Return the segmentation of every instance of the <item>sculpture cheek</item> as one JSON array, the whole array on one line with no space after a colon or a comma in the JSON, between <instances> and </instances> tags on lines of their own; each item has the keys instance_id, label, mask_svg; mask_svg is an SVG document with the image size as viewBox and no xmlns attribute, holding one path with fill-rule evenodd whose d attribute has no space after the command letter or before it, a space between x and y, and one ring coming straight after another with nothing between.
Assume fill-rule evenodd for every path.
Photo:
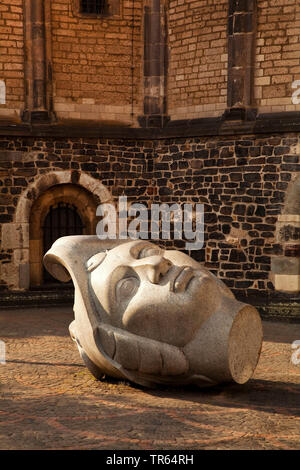
<instances>
[{"instance_id":1,"label":"sculpture cheek","mask_svg":"<svg viewBox=\"0 0 300 470\"><path fill-rule=\"evenodd\" d=\"M138 309L128 307L130 308L125 309L122 320L122 324L123 328L132 333L149 338L153 338L154 331L153 326L153 315L149 312L144 311L144 309Z\"/></svg>"},{"instance_id":2,"label":"sculpture cheek","mask_svg":"<svg viewBox=\"0 0 300 470\"><path fill-rule=\"evenodd\" d=\"M141 308L135 308L130 304L124 313L122 321L122 327L131 333L155 340L181 347L185 345L193 336L195 329L195 322L192 317L188 320L189 314L180 306L176 308L175 305L159 304L153 304L150 306L145 305Z\"/></svg>"}]
</instances>

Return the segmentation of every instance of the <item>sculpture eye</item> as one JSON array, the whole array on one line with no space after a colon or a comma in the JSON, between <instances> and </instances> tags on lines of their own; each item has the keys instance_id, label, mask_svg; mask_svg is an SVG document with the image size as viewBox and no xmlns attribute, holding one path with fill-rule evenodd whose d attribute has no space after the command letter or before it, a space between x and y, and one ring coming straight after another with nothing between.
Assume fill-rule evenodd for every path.
<instances>
[{"instance_id":1,"label":"sculpture eye","mask_svg":"<svg viewBox=\"0 0 300 470\"><path fill-rule=\"evenodd\" d=\"M138 257L138 259L140 259L152 256L158 256L162 255L162 251L160 248L148 246L149 247L145 247L139 252Z\"/></svg>"},{"instance_id":2,"label":"sculpture eye","mask_svg":"<svg viewBox=\"0 0 300 470\"><path fill-rule=\"evenodd\" d=\"M139 287L139 280L135 277L131 276L133 277L130 277L124 278L119 281L118 282L116 286L116 294L119 301L123 301L133 297L137 291Z\"/></svg>"}]
</instances>

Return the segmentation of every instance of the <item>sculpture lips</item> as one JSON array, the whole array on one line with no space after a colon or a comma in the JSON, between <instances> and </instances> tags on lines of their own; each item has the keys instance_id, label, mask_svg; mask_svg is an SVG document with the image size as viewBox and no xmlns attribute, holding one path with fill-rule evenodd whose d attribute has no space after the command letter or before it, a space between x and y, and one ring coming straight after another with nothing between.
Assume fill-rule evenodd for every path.
<instances>
[{"instance_id":1,"label":"sculpture lips","mask_svg":"<svg viewBox=\"0 0 300 470\"><path fill-rule=\"evenodd\" d=\"M175 275L173 282L171 282L171 287L170 285L171 290L177 293L180 292L184 292L186 289L190 281L194 276L194 271L191 267L183 266L182 268L181 266L179 273L177 272Z\"/></svg>"}]
</instances>

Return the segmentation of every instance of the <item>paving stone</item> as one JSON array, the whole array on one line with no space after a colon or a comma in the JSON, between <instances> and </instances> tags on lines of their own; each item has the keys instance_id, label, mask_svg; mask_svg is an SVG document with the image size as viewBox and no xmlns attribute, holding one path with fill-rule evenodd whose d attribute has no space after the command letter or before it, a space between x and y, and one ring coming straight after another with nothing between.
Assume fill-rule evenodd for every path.
<instances>
[{"instance_id":1,"label":"paving stone","mask_svg":"<svg viewBox=\"0 0 300 470\"><path fill-rule=\"evenodd\" d=\"M73 317L72 307L14 309L10 308L0 310L0 339L6 343L6 364L0 364L0 449L131 449L135 450L184 449L300 449L300 409L299 404L300 382L300 364L292 364L291 357L294 351L291 346L295 340L300 340L300 324L264 322L264 340L261 357L253 378L245 385L224 385L205 390L192 387L174 389L170 388L146 389L110 379L96 381L83 364L75 346L69 337L68 326Z\"/></svg>"}]
</instances>

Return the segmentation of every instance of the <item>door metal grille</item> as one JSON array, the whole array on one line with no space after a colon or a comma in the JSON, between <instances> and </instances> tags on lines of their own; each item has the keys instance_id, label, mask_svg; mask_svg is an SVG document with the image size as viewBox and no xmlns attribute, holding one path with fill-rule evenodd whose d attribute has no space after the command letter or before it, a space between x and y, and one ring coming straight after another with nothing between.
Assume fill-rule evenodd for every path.
<instances>
[{"instance_id":1,"label":"door metal grille","mask_svg":"<svg viewBox=\"0 0 300 470\"><path fill-rule=\"evenodd\" d=\"M71 235L79 235L83 234L84 226L75 206L70 204L61 202L55 206L51 206L47 215L44 221L43 230L43 242L44 254L48 251L56 240L61 237ZM44 268L44 282L58 282Z\"/></svg>"}]
</instances>

